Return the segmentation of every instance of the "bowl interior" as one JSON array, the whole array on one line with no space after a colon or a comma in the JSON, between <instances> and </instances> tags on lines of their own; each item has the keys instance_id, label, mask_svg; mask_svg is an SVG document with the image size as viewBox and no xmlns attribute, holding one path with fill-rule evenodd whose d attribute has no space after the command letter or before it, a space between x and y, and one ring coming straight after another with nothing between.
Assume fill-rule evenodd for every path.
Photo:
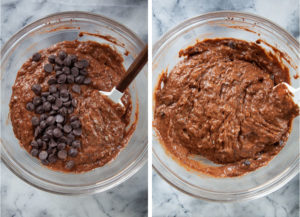
<instances>
[{"instance_id":1,"label":"bowl interior","mask_svg":"<svg viewBox=\"0 0 300 217\"><path fill-rule=\"evenodd\" d=\"M286 146L282 150L268 165L246 175L234 178L215 178L200 174L194 171L188 171L173 160L171 156L167 154L158 139L154 130L153 133L153 165L164 178L176 187L185 192L194 196L212 200L224 200L226 201L257 197L261 196L271 190L268 186L272 185L279 180L284 184L283 182L291 179L295 174L295 167L297 167L299 158L299 116L294 120L292 131ZM230 13L218 13L205 15L189 20L167 33L156 45L153 52L153 79L152 86L153 94L159 77L162 71L167 69L169 71L182 59L178 57L178 52L182 49L194 44L197 40L201 40L209 38L220 38L229 37L254 42L258 39L262 39L286 54L291 58L283 63L289 67L291 78L292 86L298 88L300 84L298 80L292 77L297 74L297 64L299 64L299 46L290 43L287 38L282 32L278 32L273 25L265 21L250 15ZM271 51L270 47L262 45L266 49Z\"/></svg>"},{"instance_id":2,"label":"bowl interior","mask_svg":"<svg viewBox=\"0 0 300 217\"><path fill-rule=\"evenodd\" d=\"M113 161L100 168L95 169L89 172L78 174L68 174L50 170L40 164L38 160L30 156L25 150L21 148L17 139L15 138L9 116L9 103L12 92L12 86L16 77L17 72L24 62L35 52L50 46L61 41L72 40L91 40L110 45L123 55L125 69L129 66L135 57L143 47L143 43L132 33L124 27L112 21L102 17L94 15L82 13L65 13L46 18L26 27L8 42L6 48L2 53L1 68L1 122L2 134L1 138L2 148L2 157L9 167L22 178L34 185L43 189L60 193L79 193L105 190L125 180L137 170L146 161L147 141L147 91L144 90L147 85L147 75L145 70L138 75L134 83L130 84L130 92L132 97L133 107L133 111L131 121L135 121L135 112L139 110L137 126L128 144ZM125 46L119 46L103 38L87 35L80 37L78 36L79 32L86 32L111 36ZM124 55L127 50L130 55Z\"/></svg>"}]
</instances>

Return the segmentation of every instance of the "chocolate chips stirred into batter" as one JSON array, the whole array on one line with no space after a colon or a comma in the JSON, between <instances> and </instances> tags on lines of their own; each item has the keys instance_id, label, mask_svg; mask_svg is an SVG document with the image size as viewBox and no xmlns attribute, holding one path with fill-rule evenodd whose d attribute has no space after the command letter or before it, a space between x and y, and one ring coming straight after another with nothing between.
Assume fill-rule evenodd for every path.
<instances>
[{"instance_id":1,"label":"chocolate chips stirred into batter","mask_svg":"<svg viewBox=\"0 0 300 217\"><path fill-rule=\"evenodd\" d=\"M40 84L36 84L32 85L31 90L37 95L31 100L33 101L27 103L26 109L41 115L32 117L31 123L34 129L34 139L31 143L31 152L32 156L38 157L43 164L47 165L50 163L54 163L58 160L66 161L69 157L76 157L81 146L81 141L75 138L82 135L81 122L77 116L71 115L77 106L77 101L68 90L68 85L72 85L71 90L75 93L80 94L80 84L84 84L87 85L91 83L91 79L87 77L88 73L87 68L90 63L86 60L78 60L75 55L68 55L65 51L60 51L57 56L51 54L48 58L49 63L44 65L44 69L45 73L52 73L55 69L55 76L48 79L49 87L47 91L42 92L42 88ZM70 170L74 168L75 164L73 160L68 160L65 164L65 168ZM35 53L32 58L32 61L38 62L41 58L40 53Z\"/></svg>"}]
</instances>

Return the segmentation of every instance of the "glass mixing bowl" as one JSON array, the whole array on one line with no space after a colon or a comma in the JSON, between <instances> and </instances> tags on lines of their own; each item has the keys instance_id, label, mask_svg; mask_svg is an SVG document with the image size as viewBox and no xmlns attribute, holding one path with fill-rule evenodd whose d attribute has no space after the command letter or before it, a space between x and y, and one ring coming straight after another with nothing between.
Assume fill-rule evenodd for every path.
<instances>
[{"instance_id":1,"label":"glass mixing bowl","mask_svg":"<svg viewBox=\"0 0 300 217\"><path fill-rule=\"evenodd\" d=\"M135 111L139 108L138 120L136 129L127 145L119 154L116 159L104 166L85 173L77 174L67 174L50 170L40 164L38 160L30 155L20 146L18 141L14 135L9 117L9 103L12 92L12 88L18 71L21 66L33 53L50 46L61 41L70 40L91 40L103 43L108 44L118 50L123 55L125 69L129 66L145 45L134 33L122 25L112 20L95 14L79 12L65 12L51 15L37 21L25 27L9 39L1 51L1 158L8 168L19 177L28 183L40 189L59 194L78 194L102 192L123 182L139 170L147 160L147 73L146 68L136 77L135 81L130 86L130 91L132 96L133 106L132 122L135 118ZM81 37L77 37L80 31L111 36L115 38L120 44L124 43L124 48L102 38L88 35ZM125 55L127 50L130 55Z\"/></svg>"},{"instance_id":2,"label":"glass mixing bowl","mask_svg":"<svg viewBox=\"0 0 300 217\"><path fill-rule=\"evenodd\" d=\"M211 177L191 171L189 171L174 161L170 155L166 153L159 141L153 129L153 166L160 175L169 183L178 189L192 196L213 201L233 201L258 198L268 194L280 188L298 174L299 166L299 116L294 120L292 131L286 145L276 157L265 166L255 171L240 177L230 178L217 178ZM153 52L153 70L152 95L160 74L164 70L173 68L175 64L179 61L178 52L182 49L194 44L198 40L202 40L207 38L230 37L254 42L258 39L262 39L286 54L284 64L288 66L290 70L292 87L299 88L299 80L293 78L297 73L297 65L300 61L299 53L299 43L289 34L284 30L275 24L263 18L249 14L223 11L205 14L185 21L168 32L154 45ZM261 44L266 49L271 51L270 47Z\"/></svg>"}]
</instances>

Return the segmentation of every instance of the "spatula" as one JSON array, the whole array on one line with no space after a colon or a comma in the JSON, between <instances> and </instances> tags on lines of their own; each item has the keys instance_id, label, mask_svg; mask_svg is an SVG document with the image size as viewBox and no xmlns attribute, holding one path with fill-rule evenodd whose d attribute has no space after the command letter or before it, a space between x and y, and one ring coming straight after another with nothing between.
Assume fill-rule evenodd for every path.
<instances>
[{"instance_id":1,"label":"spatula","mask_svg":"<svg viewBox=\"0 0 300 217\"><path fill-rule=\"evenodd\" d=\"M294 103L298 105L300 108L300 88L294 88L287 83L286 82L282 82L278 84L273 88L277 88L280 85L285 85L289 92L291 92L293 96L292 96Z\"/></svg>"},{"instance_id":2,"label":"spatula","mask_svg":"<svg viewBox=\"0 0 300 217\"><path fill-rule=\"evenodd\" d=\"M113 88L110 92L102 91L98 91L102 94L106 96L111 100L116 103L118 103L124 106L121 100L122 97L126 89L135 78L137 75L142 69L147 62L148 58L148 46L147 44L144 48L135 59L128 69L126 74L125 75L120 81L117 86Z\"/></svg>"}]
</instances>

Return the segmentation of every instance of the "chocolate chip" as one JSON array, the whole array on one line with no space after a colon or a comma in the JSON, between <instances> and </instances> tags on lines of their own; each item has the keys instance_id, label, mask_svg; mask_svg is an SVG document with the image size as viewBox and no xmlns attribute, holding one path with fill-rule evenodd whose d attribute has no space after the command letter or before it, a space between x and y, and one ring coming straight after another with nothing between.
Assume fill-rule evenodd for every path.
<instances>
[{"instance_id":1,"label":"chocolate chip","mask_svg":"<svg viewBox=\"0 0 300 217\"><path fill-rule=\"evenodd\" d=\"M48 117L48 115L47 114L43 114L41 115L40 116L40 121L46 120Z\"/></svg>"},{"instance_id":2,"label":"chocolate chip","mask_svg":"<svg viewBox=\"0 0 300 217\"><path fill-rule=\"evenodd\" d=\"M47 83L50 85L55 84L56 84L57 80L56 82L56 78L52 77L50 78L49 79Z\"/></svg>"},{"instance_id":3,"label":"chocolate chip","mask_svg":"<svg viewBox=\"0 0 300 217\"><path fill-rule=\"evenodd\" d=\"M35 116L33 117L32 117L31 121L33 126L35 127L39 125L39 118Z\"/></svg>"},{"instance_id":4,"label":"chocolate chip","mask_svg":"<svg viewBox=\"0 0 300 217\"><path fill-rule=\"evenodd\" d=\"M71 56L67 56L64 60L64 65L70 67L72 64L72 57Z\"/></svg>"},{"instance_id":5,"label":"chocolate chip","mask_svg":"<svg viewBox=\"0 0 300 217\"><path fill-rule=\"evenodd\" d=\"M245 160L244 163L246 166L250 166L251 162L249 160Z\"/></svg>"},{"instance_id":6,"label":"chocolate chip","mask_svg":"<svg viewBox=\"0 0 300 217\"><path fill-rule=\"evenodd\" d=\"M47 100L46 97L41 97L41 101L44 102L48 101Z\"/></svg>"},{"instance_id":7,"label":"chocolate chip","mask_svg":"<svg viewBox=\"0 0 300 217\"><path fill-rule=\"evenodd\" d=\"M62 72L67 75L70 74L70 68L68 67L63 67Z\"/></svg>"},{"instance_id":8,"label":"chocolate chip","mask_svg":"<svg viewBox=\"0 0 300 217\"><path fill-rule=\"evenodd\" d=\"M84 63L82 61L78 61L73 65L76 67L80 69L83 69L84 67Z\"/></svg>"},{"instance_id":9,"label":"chocolate chip","mask_svg":"<svg viewBox=\"0 0 300 217\"><path fill-rule=\"evenodd\" d=\"M65 74L62 74L58 76L57 81L58 84L64 84L66 82L66 78L67 78Z\"/></svg>"},{"instance_id":10,"label":"chocolate chip","mask_svg":"<svg viewBox=\"0 0 300 217\"><path fill-rule=\"evenodd\" d=\"M72 129L71 125L67 124L65 125L64 125L63 130L65 133L69 133L73 130Z\"/></svg>"},{"instance_id":11,"label":"chocolate chip","mask_svg":"<svg viewBox=\"0 0 300 217\"><path fill-rule=\"evenodd\" d=\"M35 108L34 104L31 102L30 102L26 104L26 109L29 111L33 111Z\"/></svg>"},{"instance_id":12,"label":"chocolate chip","mask_svg":"<svg viewBox=\"0 0 300 217\"><path fill-rule=\"evenodd\" d=\"M64 116L66 116L68 113L68 111L66 107L63 107L59 109L59 113Z\"/></svg>"},{"instance_id":13,"label":"chocolate chip","mask_svg":"<svg viewBox=\"0 0 300 217\"><path fill-rule=\"evenodd\" d=\"M73 107L76 108L77 106L77 100L76 99L72 99L72 101L71 102Z\"/></svg>"},{"instance_id":14,"label":"chocolate chip","mask_svg":"<svg viewBox=\"0 0 300 217\"><path fill-rule=\"evenodd\" d=\"M34 137L38 137L42 131L42 130L39 126L37 127L36 128L34 133Z\"/></svg>"},{"instance_id":15,"label":"chocolate chip","mask_svg":"<svg viewBox=\"0 0 300 217\"><path fill-rule=\"evenodd\" d=\"M38 106L35 110L35 111L37 114L41 114L44 113L44 110L42 105Z\"/></svg>"},{"instance_id":16,"label":"chocolate chip","mask_svg":"<svg viewBox=\"0 0 300 217\"><path fill-rule=\"evenodd\" d=\"M48 61L53 64L55 63L55 60L56 56L55 55L51 55L48 57Z\"/></svg>"},{"instance_id":17,"label":"chocolate chip","mask_svg":"<svg viewBox=\"0 0 300 217\"><path fill-rule=\"evenodd\" d=\"M80 74L84 76L85 76L89 73L85 70L87 69L82 69L81 71L80 69Z\"/></svg>"},{"instance_id":18,"label":"chocolate chip","mask_svg":"<svg viewBox=\"0 0 300 217\"><path fill-rule=\"evenodd\" d=\"M85 59L79 61L82 63L82 64L84 68L88 67L89 65L89 61Z\"/></svg>"},{"instance_id":19,"label":"chocolate chip","mask_svg":"<svg viewBox=\"0 0 300 217\"><path fill-rule=\"evenodd\" d=\"M42 97L46 97L50 95L50 93L48 92L42 92L41 95Z\"/></svg>"},{"instance_id":20,"label":"chocolate chip","mask_svg":"<svg viewBox=\"0 0 300 217\"><path fill-rule=\"evenodd\" d=\"M69 133L67 136L67 138L71 140L71 144L75 139L75 137L73 133Z\"/></svg>"},{"instance_id":21,"label":"chocolate chip","mask_svg":"<svg viewBox=\"0 0 300 217\"><path fill-rule=\"evenodd\" d=\"M90 84L92 80L90 80L92 79L88 77L86 78L85 78L83 83L86 85Z\"/></svg>"},{"instance_id":22,"label":"chocolate chip","mask_svg":"<svg viewBox=\"0 0 300 217\"><path fill-rule=\"evenodd\" d=\"M47 122L45 121L41 121L40 123L40 127L41 129L45 129L47 126Z\"/></svg>"},{"instance_id":23,"label":"chocolate chip","mask_svg":"<svg viewBox=\"0 0 300 217\"><path fill-rule=\"evenodd\" d=\"M32 59L33 61L38 62L41 58L41 54L39 53L35 53L34 55L33 53Z\"/></svg>"},{"instance_id":24,"label":"chocolate chip","mask_svg":"<svg viewBox=\"0 0 300 217\"><path fill-rule=\"evenodd\" d=\"M62 60L63 60L67 57L67 53L65 51L61 51L58 53L58 57Z\"/></svg>"},{"instance_id":25,"label":"chocolate chip","mask_svg":"<svg viewBox=\"0 0 300 217\"><path fill-rule=\"evenodd\" d=\"M53 111L54 114L54 111L58 111L59 109L59 107L58 106L54 104L53 106L52 104L52 109L51 113Z\"/></svg>"},{"instance_id":26,"label":"chocolate chip","mask_svg":"<svg viewBox=\"0 0 300 217\"><path fill-rule=\"evenodd\" d=\"M40 84L35 84L33 85L32 85L31 89L36 95L40 95L42 89Z\"/></svg>"},{"instance_id":27,"label":"chocolate chip","mask_svg":"<svg viewBox=\"0 0 300 217\"><path fill-rule=\"evenodd\" d=\"M68 156L75 157L76 157L78 153L78 150L74 148L71 148L68 153L70 155Z\"/></svg>"},{"instance_id":28,"label":"chocolate chip","mask_svg":"<svg viewBox=\"0 0 300 217\"><path fill-rule=\"evenodd\" d=\"M57 160L57 156L56 158L55 154L50 154L48 158L48 161L51 163L55 163Z\"/></svg>"},{"instance_id":29,"label":"chocolate chip","mask_svg":"<svg viewBox=\"0 0 300 217\"><path fill-rule=\"evenodd\" d=\"M39 159L42 160L46 160L48 156L48 153L45 151L41 151L39 154Z\"/></svg>"},{"instance_id":30,"label":"chocolate chip","mask_svg":"<svg viewBox=\"0 0 300 217\"><path fill-rule=\"evenodd\" d=\"M66 145L65 143L59 143L57 146L58 150L62 150L65 149Z\"/></svg>"},{"instance_id":31,"label":"chocolate chip","mask_svg":"<svg viewBox=\"0 0 300 217\"><path fill-rule=\"evenodd\" d=\"M67 83L72 84L74 83L74 76L72 75L67 75Z\"/></svg>"},{"instance_id":32,"label":"chocolate chip","mask_svg":"<svg viewBox=\"0 0 300 217\"><path fill-rule=\"evenodd\" d=\"M61 97L68 97L69 95L69 91L66 89L61 89L60 94Z\"/></svg>"},{"instance_id":33,"label":"chocolate chip","mask_svg":"<svg viewBox=\"0 0 300 217\"><path fill-rule=\"evenodd\" d=\"M68 102L64 102L63 105L63 106L68 107L71 105L71 101L66 101Z\"/></svg>"},{"instance_id":34,"label":"chocolate chip","mask_svg":"<svg viewBox=\"0 0 300 217\"><path fill-rule=\"evenodd\" d=\"M73 169L75 165L74 161L71 160L69 161L65 164L65 168L69 170Z\"/></svg>"},{"instance_id":35,"label":"chocolate chip","mask_svg":"<svg viewBox=\"0 0 300 217\"><path fill-rule=\"evenodd\" d=\"M63 136L61 137L57 140L59 143L65 143L66 144L68 140L67 137Z\"/></svg>"},{"instance_id":36,"label":"chocolate chip","mask_svg":"<svg viewBox=\"0 0 300 217\"><path fill-rule=\"evenodd\" d=\"M60 136L64 136L63 135L62 131L58 128L55 128L53 131L53 136L57 138L62 137Z\"/></svg>"},{"instance_id":37,"label":"chocolate chip","mask_svg":"<svg viewBox=\"0 0 300 217\"><path fill-rule=\"evenodd\" d=\"M36 95L33 99L33 104L36 106L40 105L42 102L41 97L37 96Z\"/></svg>"},{"instance_id":38,"label":"chocolate chip","mask_svg":"<svg viewBox=\"0 0 300 217\"><path fill-rule=\"evenodd\" d=\"M41 160L41 163L44 165L49 165L49 161L47 160Z\"/></svg>"},{"instance_id":39,"label":"chocolate chip","mask_svg":"<svg viewBox=\"0 0 300 217\"><path fill-rule=\"evenodd\" d=\"M68 146L72 146L71 145L73 141L74 140L69 139L71 138L66 137L67 139L66 145L67 144Z\"/></svg>"},{"instance_id":40,"label":"chocolate chip","mask_svg":"<svg viewBox=\"0 0 300 217\"><path fill-rule=\"evenodd\" d=\"M65 84L61 84L63 85L60 85L58 89L60 90L58 91L62 91L64 89L68 89L68 86Z\"/></svg>"},{"instance_id":41,"label":"chocolate chip","mask_svg":"<svg viewBox=\"0 0 300 217\"><path fill-rule=\"evenodd\" d=\"M229 41L228 44L229 47L233 49L237 48L236 47L236 43L232 41Z\"/></svg>"},{"instance_id":42,"label":"chocolate chip","mask_svg":"<svg viewBox=\"0 0 300 217\"><path fill-rule=\"evenodd\" d=\"M73 134L76 136L81 136L82 132L82 129L80 128L76 128L78 129L73 129Z\"/></svg>"},{"instance_id":43,"label":"chocolate chip","mask_svg":"<svg viewBox=\"0 0 300 217\"><path fill-rule=\"evenodd\" d=\"M59 70L60 71L56 71L56 75L57 79L62 73L63 75L63 72Z\"/></svg>"},{"instance_id":44,"label":"chocolate chip","mask_svg":"<svg viewBox=\"0 0 300 217\"><path fill-rule=\"evenodd\" d=\"M56 125L59 129L63 130L63 127L61 123L57 123Z\"/></svg>"},{"instance_id":45,"label":"chocolate chip","mask_svg":"<svg viewBox=\"0 0 300 217\"><path fill-rule=\"evenodd\" d=\"M52 95L49 95L47 98L47 102L48 101L51 103L55 102L56 98Z\"/></svg>"},{"instance_id":46,"label":"chocolate chip","mask_svg":"<svg viewBox=\"0 0 300 217\"><path fill-rule=\"evenodd\" d=\"M53 67L52 64L45 64L44 67L44 71L48 73L51 73L53 71Z\"/></svg>"},{"instance_id":47,"label":"chocolate chip","mask_svg":"<svg viewBox=\"0 0 300 217\"><path fill-rule=\"evenodd\" d=\"M75 55L70 55L70 57L73 65L75 62L77 62L77 56Z\"/></svg>"},{"instance_id":48,"label":"chocolate chip","mask_svg":"<svg viewBox=\"0 0 300 217\"><path fill-rule=\"evenodd\" d=\"M72 86L72 91L76 93L80 94L81 90L80 86L75 84L75 85Z\"/></svg>"},{"instance_id":49,"label":"chocolate chip","mask_svg":"<svg viewBox=\"0 0 300 217\"><path fill-rule=\"evenodd\" d=\"M52 106L50 102L47 101L43 103L43 108L45 112L49 112L50 111Z\"/></svg>"},{"instance_id":50,"label":"chocolate chip","mask_svg":"<svg viewBox=\"0 0 300 217\"><path fill-rule=\"evenodd\" d=\"M57 98L59 98L59 92L55 92L57 93L53 93L52 95Z\"/></svg>"},{"instance_id":51,"label":"chocolate chip","mask_svg":"<svg viewBox=\"0 0 300 217\"><path fill-rule=\"evenodd\" d=\"M76 140L72 142L72 147L77 148L77 149L81 147L81 142L78 140Z\"/></svg>"},{"instance_id":52,"label":"chocolate chip","mask_svg":"<svg viewBox=\"0 0 300 217\"><path fill-rule=\"evenodd\" d=\"M33 140L30 145L33 147L38 147L39 146L37 142L38 141Z\"/></svg>"},{"instance_id":53,"label":"chocolate chip","mask_svg":"<svg viewBox=\"0 0 300 217\"><path fill-rule=\"evenodd\" d=\"M59 99L56 99L55 104L58 108L62 107L63 103L61 99L57 98Z\"/></svg>"},{"instance_id":54,"label":"chocolate chip","mask_svg":"<svg viewBox=\"0 0 300 217\"><path fill-rule=\"evenodd\" d=\"M59 123L63 123L64 121L64 117L62 115L58 114L57 116L56 114L56 122Z\"/></svg>"},{"instance_id":55,"label":"chocolate chip","mask_svg":"<svg viewBox=\"0 0 300 217\"><path fill-rule=\"evenodd\" d=\"M75 116L71 116L70 118L70 122L73 122L80 119L78 117L74 115Z\"/></svg>"},{"instance_id":56,"label":"chocolate chip","mask_svg":"<svg viewBox=\"0 0 300 217\"><path fill-rule=\"evenodd\" d=\"M54 116L49 116L46 121L49 126L54 124L56 120Z\"/></svg>"},{"instance_id":57,"label":"chocolate chip","mask_svg":"<svg viewBox=\"0 0 300 217\"><path fill-rule=\"evenodd\" d=\"M57 89L56 85L50 85L49 90L50 93L54 93L58 90Z\"/></svg>"},{"instance_id":58,"label":"chocolate chip","mask_svg":"<svg viewBox=\"0 0 300 217\"><path fill-rule=\"evenodd\" d=\"M62 60L58 57L55 58L55 62L58 66L62 66L63 64L63 60Z\"/></svg>"},{"instance_id":59,"label":"chocolate chip","mask_svg":"<svg viewBox=\"0 0 300 217\"><path fill-rule=\"evenodd\" d=\"M52 139L49 143L49 147L52 148L53 148L57 147L57 143L53 140Z\"/></svg>"},{"instance_id":60,"label":"chocolate chip","mask_svg":"<svg viewBox=\"0 0 300 217\"><path fill-rule=\"evenodd\" d=\"M51 128L47 128L45 132L45 133L50 139L53 135L53 130Z\"/></svg>"},{"instance_id":61,"label":"chocolate chip","mask_svg":"<svg viewBox=\"0 0 300 217\"><path fill-rule=\"evenodd\" d=\"M82 84L85 78L84 76L80 75L75 78L75 83L80 84Z\"/></svg>"},{"instance_id":62,"label":"chocolate chip","mask_svg":"<svg viewBox=\"0 0 300 217\"><path fill-rule=\"evenodd\" d=\"M36 140L39 146L42 146L43 142L41 139L38 139Z\"/></svg>"},{"instance_id":63,"label":"chocolate chip","mask_svg":"<svg viewBox=\"0 0 300 217\"><path fill-rule=\"evenodd\" d=\"M77 129L77 128L81 127L81 124L79 120L74 120L76 121L72 121L71 124L71 125L73 129Z\"/></svg>"},{"instance_id":64,"label":"chocolate chip","mask_svg":"<svg viewBox=\"0 0 300 217\"><path fill-rule=\"evenodd\" d=\"M51 110L49 113L49 115L56 115L57 113L57 111L56 110ZM53 109L53 105L52 108ZM55 106L54 105L54 107L55 107Z\"/></svg>"},{"instance_id":65,"label":"chocolate chip","mask_svg":"<svg viewBox=\"0 0 300 217\"><path fill-rule=\"evenodd\" d=\"M67 110L69 115L70 114L73 113L74 109L73 107L69 107Z\"/></svg>"},{"instance_id":66,"label":"chocolate chip","mask_svg":"<svg viewBox=\"0 0 300 217\"><path fill-rule=\"evenodd\" d=\"M54 69L55 72L63 70L62 69L62 67L60 66L56 65L55 64Z\"/></svg>"},{"instance_id":67,"label":"chocolate chip","mask_svg":"<svg viewBox=\"0 0 300 217\"><path fill-rule=\"evenodd\" d=\"M67 158L67 152L64 150L60 150L57 155L59 159L64 160Z\"/></svg>"},{"instance_id":68,"label":"chocolate chip","mask_svg":"<svg viewBox=\"0 0 300 217\"><path fill-rule=\"evenodd\" d=\"M49 142L49 136L47 135L43 135L42 137L42 141Z\"/></svg>"},{"instance_id":69,"label":"chocolate chip","mask_svg":"<svg viewBox=\"0 0 300 217\"><path fill-rule=\"evenodd\" d=\"M47 150L48 146L47 148L47 142L43 141L42 142L42 150Z\"/></svg>"},{"instance_id":70,"label":"chocolate chip","mask_svg":"<svg viewBox=\"0 0 300 217\"><path fill-rule=\"evenodd\" d=\"M35 157L37 157L39 153L38 150L39 149L33 148L31 151L31 155Z\"/></svg>"},{"instance_id":71,"label":"chocolate chip","mask_svg":"<svg viewBox=\"0 0 300 217\"><path fill-rule=\"evenodd\" d=\"M79 69L77 67L73 67L71 70L72 75L75 77L79 75Z\"/></svg>"}]
</instances>

